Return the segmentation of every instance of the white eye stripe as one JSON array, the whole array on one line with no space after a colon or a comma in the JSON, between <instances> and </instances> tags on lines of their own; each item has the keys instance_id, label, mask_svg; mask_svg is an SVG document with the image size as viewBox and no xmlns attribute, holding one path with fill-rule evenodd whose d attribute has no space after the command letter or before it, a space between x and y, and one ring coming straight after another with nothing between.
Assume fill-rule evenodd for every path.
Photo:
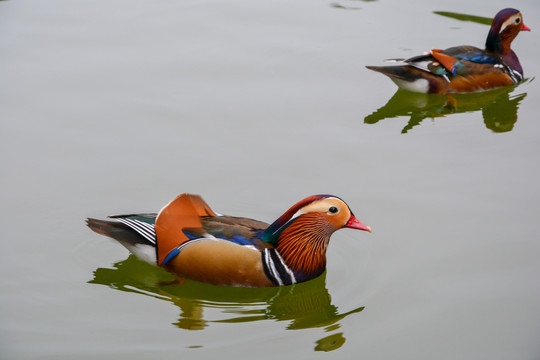
<instances>
[{"instance_id":1,"label":"white eye stripe","mask_svg":"<svg viewBox=\"0 0 540 360\"><path fill-rule=\"evenodd\" d=\"M518 15L516 15L506 20L501 27L499 34L503 32L509 25L515 25L520 23L521 21L521 17Z\"/></svg>"},{"instance_id":2,"label":"white eye stripe","mask_svg":"<svg viewBox=\"0 0 540 360\"><path fill-rule=\"evenodd\" d=\"M308 208L313 204L308 204L299 210L292 216L290 220L292 220L303 214L314 211L312 210L314 209L304 210L304 209ZM315 202L322 201L323 201L331 199L340 200L338 201L342 202L342 200L336 197L332 196L331 197L327 197L323 199L317 201ZM329 211L328 210L328 209L323 210L322 208L319 210L320 209L316 209L316 211L325 212ZM337 206L333 206L331 207L336 207L337 209ZM332 214L338 214L336 213L338 212L334 213Z\"/></svg>"}]
</instances>

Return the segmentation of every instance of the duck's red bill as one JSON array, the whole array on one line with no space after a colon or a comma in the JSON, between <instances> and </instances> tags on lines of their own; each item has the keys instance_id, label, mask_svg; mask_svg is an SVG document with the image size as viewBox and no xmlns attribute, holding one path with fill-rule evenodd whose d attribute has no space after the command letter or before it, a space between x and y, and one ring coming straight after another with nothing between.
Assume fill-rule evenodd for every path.
<instances>
[{"instance_id":1,"label":"duck's red bill","mask_svg":"<svg viewBox=\"0 0 540 360\"><path fill-rule=\"evenodd\" d=\"M362 223L353 215L352 214L345 226L346 228L350 228L355 229L367 231L371 233L372 231L370 227Z\"/></svg>"}]
</instances>

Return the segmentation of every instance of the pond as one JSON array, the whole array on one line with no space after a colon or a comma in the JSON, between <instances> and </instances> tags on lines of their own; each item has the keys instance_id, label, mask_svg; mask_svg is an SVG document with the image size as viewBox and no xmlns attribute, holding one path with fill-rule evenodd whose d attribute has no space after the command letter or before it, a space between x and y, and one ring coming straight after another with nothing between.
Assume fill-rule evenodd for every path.
<instances>
[{"instance_id":1,"label":"pond","mask_svg":"<svg viewBox=\"0 0 540 360\"><path fill-rule=\"evenodd\" d=\"M540 190L540 122L538 116L540 93L535 64L539 56L540 6L537 0L476 2L331 0L325 1L124 1L0 1L0 113L2 236L0 295L0 354L2 359L128 359L165 358L208 359L237 357L315 359L538 359L540 355L540 260ZM373 233L342 230L334 234L328 249L326 273L314 280L286 287L259 289L221 287L189 281L171 285L171 274L131 257L122 246L87 229L85 217L157 211L182 192L201 194L216 212L272 222L294 203L311 194L330 193L343 198L362 222L372 227ZM519 85L483 93L455 96L456 107L448 106L448 98L400 92L388 78L364 68L391 58L408 58L428 50L465 44L483 47L488 30L485 20L508 5L520 9L531 32L521 32L513 44L527 78Z\"/></svg>"}]
</instances>

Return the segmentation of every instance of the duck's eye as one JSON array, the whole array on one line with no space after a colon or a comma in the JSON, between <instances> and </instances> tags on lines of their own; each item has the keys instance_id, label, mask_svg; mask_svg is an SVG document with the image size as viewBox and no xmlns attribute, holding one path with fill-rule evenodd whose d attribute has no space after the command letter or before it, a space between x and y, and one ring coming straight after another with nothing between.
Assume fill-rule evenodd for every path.
<instances>
[{"instance_id":1,"label":"duck's eye","mask_svg":"<svg viewBox=\"0 0 540 360\"><path fill-rule=\"evenodd\" d=\"M337 211L339 211L337 207L333 206L329 208L328 212L332 214L335 214L339 212Z\"/></svg>"},{"instance_id":2,"label":"duck's eye","mask_svg":"<svg viewBox=\"0 0 540 360\"><path fill-rule=\"evenodd\" d=\"M519 17L515 19L515 23L518 24L521 22L521 17L520 19Z\"/></svg>"}]
</instances>

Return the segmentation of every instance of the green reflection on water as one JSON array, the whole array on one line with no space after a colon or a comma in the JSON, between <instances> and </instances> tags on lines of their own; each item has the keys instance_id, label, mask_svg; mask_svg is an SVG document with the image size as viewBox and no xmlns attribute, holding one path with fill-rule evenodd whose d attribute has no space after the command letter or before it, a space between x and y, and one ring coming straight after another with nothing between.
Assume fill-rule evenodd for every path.
<instances>
[{"instance_id":1,"label":"green reflection on water","mask_svg":"<svg viewBox=\"0 0 540 360\"><path fill-rule=\"evenodd\" d=\"M347 3L349 4L353 4L357 2L374 2L379 0L342 0L344 1L337 2L333 2L329 5L334 8L348 10L361 10L362 8L355 5L346 5Z\"/></svg>"},{"instance_id":2,"label":"green reflection on water","mask_svg":"<svg viewBox=\"0 0 540 360\"><path fill-rule=\"evenodd\" d=\"M491 25L493 18L491 17L483 17L465 14L451 12L441 11L435 11L432 13L443 16L448 17L462 21L468 21L487 25L491 26Z\"/></svg>"},{"instance_id":3,"label":"green reflection on water","mask_svg":"<svg viewBox=\"0 0 540 360\"><path fill-rule=\"evenodd\" d=\"M270 320L287 321L286 329L291 330L314 328L323 328L327 331L333 331L340 328L339 321L349 315L363 311L363 306L341 314L338 308L331 303L331 297L325 285L326 273L311 281L289 286L269 288L241 288L216 286L187 280L184 284L177 284L170 273L141 261L130 255L126 260L114 264L113 268L99 268L94 271L94 278L88 283L105 285L117 290L137 293L172 302L181 310L178 320L173 323L177 327L188 330L202 330L214 323L237 323ZM338 348L346 341L342 332L318 340L315 350L331 351ZM225 319L205 319L204 309L220 309Z\"/></svg>"},{"instance_id":4,"label":"green reflection on water","mask_svg":"<svg viewBox=\"0 0 540 360\"><path fill-rule=\"evenodd\" d=\"M343 335L343 333L338 333L326 337L321 339L316 342L317 345L314 350L317 351L332 351L340 347L344 344L346 340Z\"/></svg>"},{"instance_id":5,"label":"green reflection on water","mask_svg":"<svg viewBox=\"0 0 540 360\"><path fill-rule=\"evenodd\" d=\"M442 118L457 113L469 113L481 111L486 128L498 133L511 131L518 119L518 110L520 102L526 97L526 93L511 95L516 86L512 86L489 91L467 94L458 94L450 96L416 93L399 90L390 98L386 104L371 114L365 117L364 122L368 124L374 124L382 120L403 116L410 117L406 126L402 129L402 134L406 133L416 126L420 125L425 118Z\"/></svg>"}]
</instances>

